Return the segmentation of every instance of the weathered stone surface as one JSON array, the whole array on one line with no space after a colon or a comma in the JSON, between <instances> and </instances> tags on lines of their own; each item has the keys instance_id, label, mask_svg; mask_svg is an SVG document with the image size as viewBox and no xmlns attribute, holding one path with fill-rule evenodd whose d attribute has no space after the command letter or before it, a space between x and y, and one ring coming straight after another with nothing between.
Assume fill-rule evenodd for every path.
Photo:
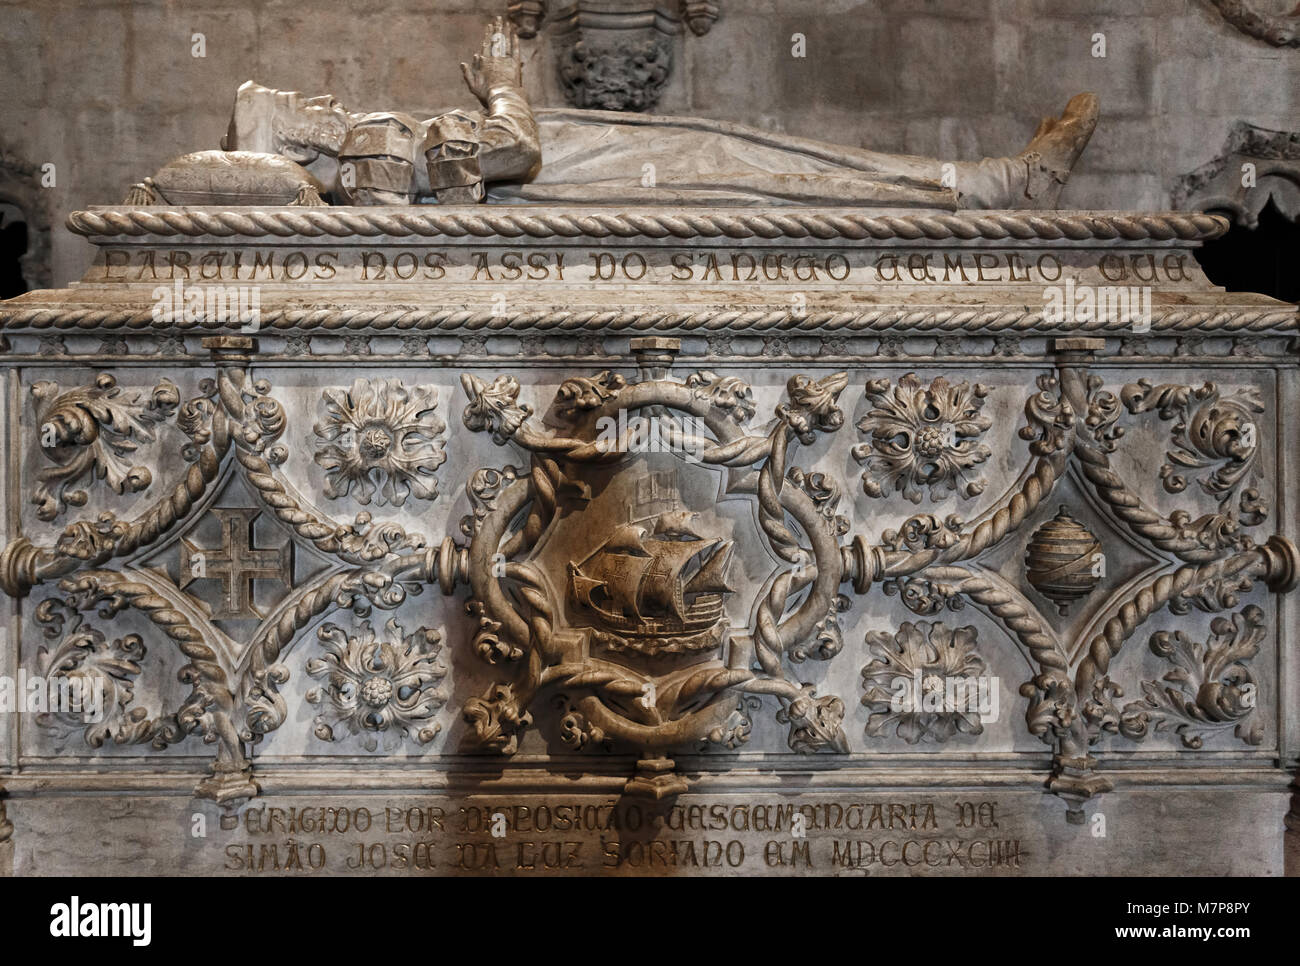
<instances>
[{"instance_id":1,"label":"weathered stone surface","mask_svg":"<svg viewBox=\"0 0 1300 966\"><path fill-rule=\"evenodd\" d=\"M1037 116L1056 110L1076 90L1098 90L1110 116L1128 101L1128 37L1136 31L1151 52L1152 102L1125 108L1143 132L1144 157L1101 134L1074 179L1069 203L1084 208L1164 208L1172 178L1202 164L1240 118L1273 129L1291 130L1300 68L1294 56L1237 32L1208 3L1041 2L861 4L775 0L729 4L709 35L683 41L675 52L677 66L657 110L669 113L723 118L813 138L833 129L837 143L941 158L950 152L942 132L978 117L979 153L1000 152L1023 141ZM330 90L351 105L364 103L383 91L387 108L412 112L467 104L444 93L460 89L459 64L480 36L484 17L504 13L505 4L484 0L438 4L435 29L426 9L402 0L377 0L365 18L303 9L290 3L227 2L183 15L144 0L121 9L89 8L72 0L7 4L5 72L0 81L6 140L28 163L55 162L61 175L50 193L54 224L74 209L121 198L130 185L178 154L215 145L228 120L225 94L252 76L281 89ZM904 25L919 12L946 40L939 48L960 53L955 65L921 72L917 96L899 100L887 92L912 44ZM544 34L527 42L525 86L534 105L564 103L552 52ZM818 82L800 80L790 54L792 32L815 38L828 18L835 17L834 50L813 47L801 65L815 65ZM85 252L73 238L55 238L55 280L61 285L81 275ZM1089 58L1087 40L1096 29L1109 32L1113 59ZM1047 59L1044 74L1026 69L1025 53L1050 49L1067 56ZM207 57L191 57L191 35L198 30L207 36ZM840 108L827 107L842 90L870 94ZM978 79L940 96L934 93L959 74ZM970 43L987 22L996 28L995 43ZM990 104L982 78L997 77L998 99ZM153 121L165 103L168 121L160 127ZM807 95L781 100L791 86ZM1004 132L991 126L1020 118ZM1125 160L1107 159L1112 146ZM358 52L343 50L341 36Z\"/></svg>"},{"instance_id":2,"label":"weathered stone surface","mask_svg":"<svg viewBox=\"0 0 1300 966\"><path fill-rule=\"evenodd\" d=\"M1190 246L1225 229L1225 220L1192 214L1009 212L897 214L844 209L397 208L95 209L72 219L99 252L80 285L5 302L14 496L0 572L20 634L4 652L10 673L51 674L79 665L105 682L110 714L100 723L48 712L5 716L15 872L76 871L71 856L104 850L103 871L118 868L244 874L271 843L258 824L269 808L351 808L476 807L480 822L509 807L502 837L481 826L436 836L433 871L656 873L837 873L1281 873L1287 788L1297 745L1293 652L1297 454L1279 444L1295 400L1295 306L1214 289L1190 259ZM612 802L644 815L711 815L715 805L851 812L865 828L722 828L635 830L588 829L575 839L523 827L521 810ZM410 872L418 837L284 832L263 873L312 857L333 873ZM1100 547L1091 578L1060 613L1040 528L1063 506ZM906 836L872 821L873 805L936 811ZM39 845L58 822L77 829L60 852ZM959 802L971 802L976 828L958 828ZM207 815L207 839L189 834L195 812Z\"/></svg>"},{"instance_id":3,"label":"weathered stone surface","mask_svg":"<svg viewBox=\"0 0 1300 966\"><path fill-rule=\"evenodd\" d=\"M1240 93L1289 73L1206 6L986 0L982 3L663 4L673 74L633 80L616 50L576 63L542 28L518 51L499 22L462 78L455 66L482 30L481 4L449 3L429 63L425 10L380 3L339 48L335 18L282 3L225 6L191 20L141 4L93 14L97 41L120 39L121 57L61 64L76 7L18 5L12 161L60 214L85 184L109 199L175 154L218 144L225 104L179 112L248 75L397 113L350 114L337 104L245 85L227 145L295 159L230 182L198 162L135 184L125 204L69 214L55 277L81 281L0 304L0 419L7 444L0 500L0 873L785 875L1280 874L1296 871L1300 684L1296 678L1300 452L1295 447L1297 307L1210 285L1192 251L1228 228L1225 217L1160 211L1174 174L1207 163L1206 131L1244 115L1280 129L1295 87L1281 84L1246 111ZM1291 150L1251 144L1193 173L1177 204L1207 192L1248 221L1268 191L1293 208ZM1094 98L1082 95L1014 157L1032 123L1078 89L1099 89L1115 124L1071 181L1069 198L1123 211L1057 210L1058 194L1097 118ZM558 110L561 77L669 112L741 118L747 125ZM1235 190L1228 168L1275 153L1280 164L1255 194ZM86 134L43 141L35 110L83 120ZM471 116L445 100L465 86L486 110ZM617 21L597 11L580 44ZM174 150L156 121L176 115Z\"/></svg>"},{"instance_id":4,"label":"weathered stone surface","mask_svg":"<svg viewBox=\"0 0 1300 966\"><path fill-rule=\"evenodd\" d=\"M521 789L494 795L453 796L402 789L361 794L349 790L270 794L239 813L234 829L223 828L217 810L176 796L130 795L116 798L107 811L97 799L49 797L16 802L15 874L202 875L245 877L372 875L648 876L747 875L923 876L1126 875L1138 876L1281 875L1284 867L1280 837L1266 842L1257 830L1280 827L1287 799L1280 791L1252 788L1161 790L1113 793L1105 804L1105 833L1060 822L1056 803L1037 793L957 784L936 789L933 766L920 787L827 792L750 791L690 794L668 803L575 791L540 796ZM203 815L205 836L194 836L194 815Z\"/></svg>"}]
</instances>

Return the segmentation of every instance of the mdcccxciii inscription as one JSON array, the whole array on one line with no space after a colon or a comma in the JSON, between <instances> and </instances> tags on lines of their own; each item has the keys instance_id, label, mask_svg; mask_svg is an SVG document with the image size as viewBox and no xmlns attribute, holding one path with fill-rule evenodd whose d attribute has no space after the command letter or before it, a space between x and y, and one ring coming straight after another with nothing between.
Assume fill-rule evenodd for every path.
<instances>
[{"instance_id":1,"label":"mdcccxciii inscription","mask_svg":"<svg viewBox=\"0 0 1300 966\"><path fill-rule=\"evenodd\" d=\"M222 870L231 874L314 873L573 873L626 872L667 874L707 870L757 873L820 872L960 871L970 873L1032 870L1027 852L1014 830L1006 828L996 800L972 798L851 799L812 802L780 801L657 803L623 799L577 802L557 798L543 800L361 806L325 802L280 806L260 803L245 810L236 829L224 840Z\"/></svg>"}]
</instances>

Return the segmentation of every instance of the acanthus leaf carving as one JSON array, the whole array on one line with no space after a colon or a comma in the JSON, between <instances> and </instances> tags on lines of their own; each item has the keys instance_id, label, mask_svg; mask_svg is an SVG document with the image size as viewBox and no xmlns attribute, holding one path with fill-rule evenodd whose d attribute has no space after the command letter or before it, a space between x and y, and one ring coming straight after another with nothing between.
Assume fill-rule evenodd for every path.
<instances>
[{"instance_id":1,"label":"acanthus leaf carving","mask_svg":"<svg viewBox=\"0 0 1300 966\"><path fill-rule=\"evenodd\" d=\"M37 725L64 737L79 729L86 744L97 749L109 741L119 745L151 744L159 750L186 737L175 714L151 714L148 709L134 705L136 680L141 673L146 650L142 637L132 633L110 640L99 629L85 622L72 603L49 597L38 605L34 616L48 638L58 640L52 647L40 647L37 653L39 673L54 691L71 695L68 707L43 711L36 716Z\"/></svg>"},{"instance_id":2,"label":"acanthus leaf carving","mask_svg":"<svg viewBox=\"0 0 1300 966\"><path fill-rule=\"evenodd\" d=\"M727 375L721 376L710 370L702 370L691 374L687 378L684 384L694 389L697 397L710 403L717 408L727 411L735 422L742 425L755 415L756 411L752 388L739 377Z\"/></svg>"},{"instance_id":3,"label":"acanthus leaf carving","mask_svg":"<svg viewBox=\"0 0 1300 966\"><path fill-rule=\"evenodd\" d=\"M570 416L580 412L594 410L616 397L626 384L625 378L606 369L594 377L571 377L562 383L557 394L557 407L561 413Z\"/></svg>"},{"instance_id":4,"label":"acanthus leaf carving","mask_svg":"<svg viewBox=\"0 0 1300 966\"><path fill-rule=\"evenodd\" d=\"M1132 740L1142 740L1150 729L1158 731L1172 724L1185 747L1200 750L1206 735L1232 728L1235 736L1251 746L1262 743L1264 722L1256 712L1259 693L1249 662L1257 655L1267 627L1262 609L1251 604L1230 618L1218 617L1211 622L1209 637L1203 642L1195 641L1181 631L1162 631L1151 636L1150 651L1168 660L1174 667L1163 676L1164 687L1153 681L1142 682L1143 699L1127 704L1119 716L1118 731Z\"/></svg>"},{"instance_id":5,"label":"acanthus leaf carving","mask_svg":"<svg viewBox=\"0 0 1300 966\"><path fill-rule=\"evenodd\" d=\"M1210 549L1247 549L1252 541L1239 532L1241 527L1252 527L1264 522L1268 508L1258 491L1246 483L1258 476L1257 459L1261 442L1257 418L1265 410L1256 388L1247 386L1234 395L1224 395L1215 384L1208 382L1199 387L1174 384L1153 385L1148 379L1124 387L1120 395L1126 408L1135 415L1155 410L1162 420L1174 422L1171 431L1172 446L1159 473L1165 491L1176 494L1186 491L1188 480L1181 470L1202 470L1197 479L1200 489L1218 501L1218 512L1194 519L1187 511L1179 509L1169 516L1170 525L1182 536Z\"/></svg>"},{"instance_id":6,"label":"acanthus leaf carving","mask_svg":"<svg viewBox=\"0 0 1300 966\"><path fill-rule=\"evenodd\" d=\"M84 489L69 489L84 479L103 479L117 495L145 490L153 480L149 468L130 462L142 444L155 441L155 426L173 414L179 402L178 389L164 378L151 390L148 399L141 401L139 392L125 392L111 373L100 373L92 385L60 392L56 383L45 381L35 383L31 388L41 448L57 466L39 470L31 500L36 506L39 520L50 522L70 506L85 506L89 496Z\"/></svg>"}]
</instances>

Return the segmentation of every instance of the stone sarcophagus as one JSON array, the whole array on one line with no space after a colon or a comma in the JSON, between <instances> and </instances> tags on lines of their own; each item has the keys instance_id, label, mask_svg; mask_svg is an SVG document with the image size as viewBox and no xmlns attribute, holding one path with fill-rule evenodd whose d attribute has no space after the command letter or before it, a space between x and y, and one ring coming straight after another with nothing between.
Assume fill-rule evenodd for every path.
<instances>
[{"instance_id":1,"label":"stone sarcophagus","mask_svg":"<svg viewBox=\"0 0 1300 966\"><path fill-rule=\"evenodd\" d=\"M0 715L7 860L15 872L178 871L221 874L476 873L1283 873L1291 776L1300 743L1297 683L1297 307L1215 289L1199 271L1192 249L1227 226L1207 215L1052 211L908 212L835 208L472 206L185 208L162 205L79 211L68 226L95 244L94 263L77 285L4 302L3 643L0 668L22 713Z\"/></svg>"}]
</instances>

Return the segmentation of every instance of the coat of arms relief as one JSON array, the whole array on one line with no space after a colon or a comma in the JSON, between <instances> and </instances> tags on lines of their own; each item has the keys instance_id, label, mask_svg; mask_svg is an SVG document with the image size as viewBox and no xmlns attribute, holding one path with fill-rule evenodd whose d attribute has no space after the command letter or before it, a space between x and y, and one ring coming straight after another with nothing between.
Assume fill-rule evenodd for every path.
<instances>
[{"instance_id":1,"label":"coat of arms relief","mask_svg":"<svg viewBox=\"0 0 1300 966\"><path fill-rule=\"evenodd\" d=\"M789 654L830 657L842 649L835 617L843 568L839 538L849 524L834 513L840 494L793 464L796 446L844 424L838 401L848 376L794 377L769 427L753 428L750 391L735 378L696 372L683 381L657 377L632 384L607 372L564 382L556 400L561 425L555 434L542 434L509 375L490 384L467 375L466 425L520 445L532 454L529 471L511 468L470 484L477 507L470 548L472 603L481 623L473 647L501 676L488 693L465 706L480 742L509 754L516 748L535 695L544 687L566 692L573 705L566 717L566 736L576 748L616 741L643 753L629 789L659 796L686 789L665 752L707 739L733 740L746 695L772 695L795 750L845 749L843 700L798 682L787 670ZM752 504L753 518L721 517L714 508L744 500ZM737 542L753 544L740 567L734 557ZM523 510L525 526L510 533L504 525Z\"/></svg>"}]
</instances>

